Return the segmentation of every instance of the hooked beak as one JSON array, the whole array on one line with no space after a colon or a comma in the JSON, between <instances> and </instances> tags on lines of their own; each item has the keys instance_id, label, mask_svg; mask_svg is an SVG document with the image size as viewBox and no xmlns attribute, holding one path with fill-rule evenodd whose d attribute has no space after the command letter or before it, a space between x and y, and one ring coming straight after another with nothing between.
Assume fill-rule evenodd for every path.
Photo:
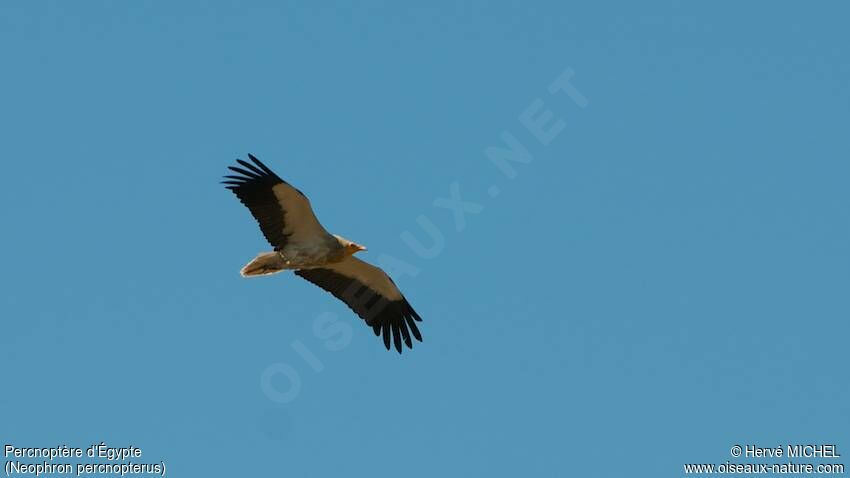
<instances>
[{"instance_id":1,"label":"hooked beak","mask_svg":"<svg viewBox=\"0 0 850 478\"><path fill-rule=\"evenodd\" d=\"M364 246L357 244L355 247L358 252L363 251L367 251L367 248Z\"/></svg>"}]
</instances>

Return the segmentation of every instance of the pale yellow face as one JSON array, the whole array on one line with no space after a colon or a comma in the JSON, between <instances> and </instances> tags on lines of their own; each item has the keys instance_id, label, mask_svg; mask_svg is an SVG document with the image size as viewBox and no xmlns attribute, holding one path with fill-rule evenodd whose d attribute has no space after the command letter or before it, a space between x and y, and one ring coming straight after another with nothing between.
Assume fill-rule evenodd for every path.
<instances>
[{"instance_id":1,"label":"pale yellow face","mask_svg":"<svg viewBox=\"0 0 850 478\"><path fill-rule=\"evenodd\" d=\"M348 256L355 254L358 252L367 250L366 247L344 238L338 235L334 234L334 236L342 247L345 255Z\"/></svg>"},{"instance_id":2,"label":"pale yellow face","mask_svg":"<svg viewBox=\"0 0 850 478\"><path fill-rule=\"evenodd\" d=\"M345 250L347 255L352 255L358 252L368 250L364 246L351 242L345 246Z\"/></svg>"}]
</instances>

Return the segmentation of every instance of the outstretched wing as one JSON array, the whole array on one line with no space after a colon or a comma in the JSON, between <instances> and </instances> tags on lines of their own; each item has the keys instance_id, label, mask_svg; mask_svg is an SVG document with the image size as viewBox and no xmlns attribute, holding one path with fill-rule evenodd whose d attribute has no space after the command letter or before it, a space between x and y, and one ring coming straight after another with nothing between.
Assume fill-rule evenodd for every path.
<instances>
[{"instance_id":1,"label":"outstretched wing","mask_svg":"<svg viewBox=\"0 0 850 478\"><path fill-rule=\"evenodd\" d=\"M263 234L270 244L277 250L281 250L289 242L311 242L328 236L328 233L316 218L309 201L300 191L284 181L250 153L249 158L253 164L240 159L235 160L243 167L231 166L227 167L238 175L227 175L222 183L226 185L250 211L258 223Z\"/></svg>"},{"instance_id":2,"label":"outstretched wing","mask_svg":"<svg viewBox=\"0 0 850 478\"><path fill-rule=\"evenodd\" d=\"M296 270L296 274L327 291L345 303L374 330L375 335L382 335L384 344L389 351L392 340L397 351L402 352L402 341L412 350L411 336L422 342L422 337L415 322L422 320L390 278L382 269L348 255L343 261L326 265L322 268Z\"/></svg>"}]
</instances>

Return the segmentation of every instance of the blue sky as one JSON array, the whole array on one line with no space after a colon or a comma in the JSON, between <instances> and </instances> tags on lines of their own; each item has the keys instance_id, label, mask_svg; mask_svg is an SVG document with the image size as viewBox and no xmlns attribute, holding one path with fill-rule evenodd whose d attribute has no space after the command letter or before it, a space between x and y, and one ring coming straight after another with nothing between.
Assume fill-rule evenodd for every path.
<instances>
[{"instance_id":1,"label":"blue sky","mask_svg":"<svg viewBox=\"0 0 850 478\"><path fill-rule=\"evenodd\" d=\"M20 446L136 445L175 476L672 476L686 463L724 463L733 444L833 443L850 454L848 350L850 57L846 4L795 5L760 2L722 6L687 2L612 3L440 2L412 7L389 2L309 4L300 2L18 2L0 3L3 166L0 358L4 368L0 440ZM245 281L237 270L267 245L247 211L217 182L234 159L250 151L308 195L326 228L370 247L363 259L392 265L396 281L422 316L425 342L399 357L333 297L290 274ZM487 157L488 148L505 148L506 134L528 151L510 179ZM444 206L454 190L467 205L460 218ZM568 71L574 95L549 87ZM551 134L543 143L528 125L536 120ZM340 333L329 338L316 333L329 325Z\"/></svg>"}]
</instances>

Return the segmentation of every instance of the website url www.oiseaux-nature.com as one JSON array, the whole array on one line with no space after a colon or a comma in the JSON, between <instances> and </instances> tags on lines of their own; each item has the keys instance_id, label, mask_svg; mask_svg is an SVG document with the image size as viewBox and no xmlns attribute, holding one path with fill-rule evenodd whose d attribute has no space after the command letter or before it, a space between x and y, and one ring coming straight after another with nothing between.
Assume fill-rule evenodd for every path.
<instances>
[{"instance_id":1,"label":"website url www.oiseaux-nature.com","mask_svg":"<svg viewBox=\"0 0 850 478\"><path fill-rule=\"evenodd\" d=\"M733 463L727 462L719 464L684 464L684 474L794 474L843 474L845 469L844 464L838 463L795 463L791 462L785 463Z\"/></svg>"}]
</instances>

